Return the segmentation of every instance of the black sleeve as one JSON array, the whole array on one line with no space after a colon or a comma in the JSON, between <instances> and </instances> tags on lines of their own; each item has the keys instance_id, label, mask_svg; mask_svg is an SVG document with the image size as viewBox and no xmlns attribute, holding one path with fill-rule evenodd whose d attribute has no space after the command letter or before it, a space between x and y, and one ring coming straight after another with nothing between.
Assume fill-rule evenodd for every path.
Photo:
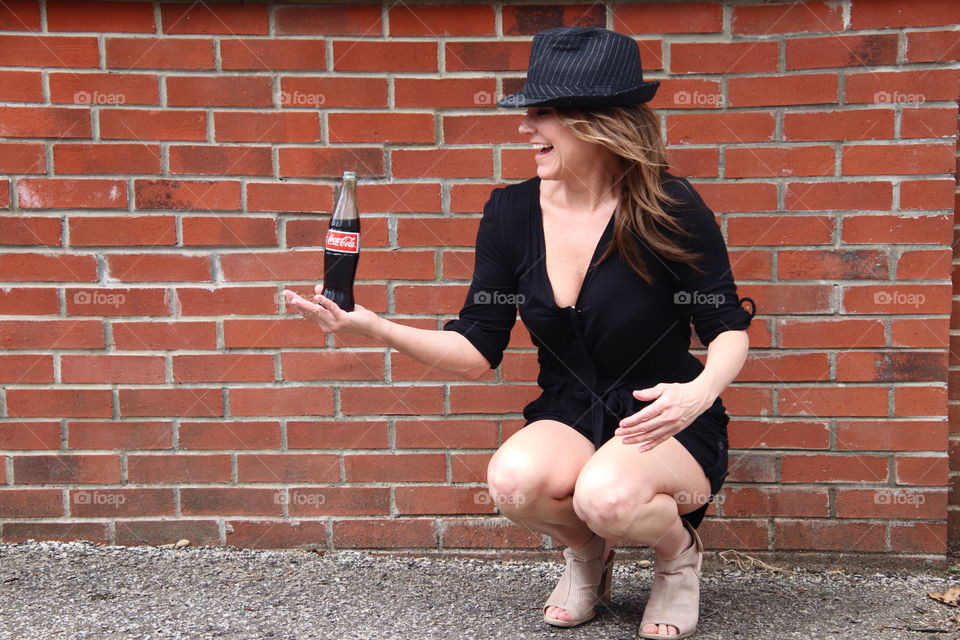
<instances>
[{"instance_id":1,"label":"black sleeve","mask_svg":"<svg viewBox=\"0 0 960 640\"><path fill-rule=\"evenodd\" d=\"M678 289L673 297L676 304L686 305L690 312L695 330L702 344L706 346L718 335L727 330L746 330L757 310L752 298L738 298L725 241L712 212L689 182L682 179L685 204L680 207L680 217L685 227L693 232L691 237L682 236L681 244L703 255L697 263L704 271L700 274L687 265L679 265ZM749 301L751 308L749 312L741 306L744 300Z\"/></svg>"},{"instance_id":2,"label":"black sleeve","mask_svg":"<svg viewBox=\"0 0 960 640\"><path fill-rule=\"evenodd\" d=\"M478 230L475 245L475 265L472 281L458 319L450 320L443 325L443 330L458 332L465 336L489 362L493 370L499 366L517 316L517 279L511 255L515 254L506 243L506 238L511 237L504 228L506 211L500 206L502 188L494 189L485 206Z\"/></svg>"}]
</instances>

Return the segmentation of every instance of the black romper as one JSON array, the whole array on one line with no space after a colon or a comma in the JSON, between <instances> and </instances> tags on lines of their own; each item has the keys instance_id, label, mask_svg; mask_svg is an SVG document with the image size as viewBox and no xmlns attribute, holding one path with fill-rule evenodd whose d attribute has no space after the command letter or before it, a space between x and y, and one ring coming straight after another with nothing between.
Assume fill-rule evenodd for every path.
<instances>
[{"instance_id":1,"label":"black romper","mask_svg":"<svg viewBox=\"0 0 960 640\"><path fill-rule=\"evenodd\" d=\"M664 208L694 234L688 238L666 229L664 233L684 247L703 253L701 274L682 264L666 260L640 242L644 261L656 283L651 287L630 268L617 251L585 276L575 306L563 308L556 304L546 271L545 246L539 197L540 177L493 190L484 210L477 233L474 275L458 319L446 321L442 329L460 332L485 356L493 369L500 365L518 311L538 350L540 396L522 410L527 424L546 417L566 423L592 441L597 449L613 436L620 420L654 402L637 400L631 391L666 382L689 382L705 368L690 352L691 318L702 344L707 346L721 331L747 329L756 310L751 298L738 299L724 239L712 213L689 182L663 171L663 188L683 204ZM728 468L727 412L718 396L714 404L674 436L702 466L711 485L711 500L721 487ZM591 259L592 264L613 237L612 215ZM697 528L710 503L682 516ZM750 300L751 313L741 307L742 300Z\"/></svg>"}]
</instances>

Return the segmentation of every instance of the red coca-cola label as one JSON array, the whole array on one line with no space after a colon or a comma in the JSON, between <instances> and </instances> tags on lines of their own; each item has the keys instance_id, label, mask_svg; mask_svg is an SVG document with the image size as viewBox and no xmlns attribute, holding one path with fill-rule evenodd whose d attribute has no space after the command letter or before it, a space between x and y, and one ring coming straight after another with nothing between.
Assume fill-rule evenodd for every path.
<instances>
[{"instance_id":1,"label":"red coca-cola label","mask_svg":"<svg viewBox=\"0 0 960 640\"><path fill-rule=\"evenodd\" d=\"M325 241L325 249L329 250L348 253L359 253L359 238L360 234L356 232L346 232L329 229L327 233Z\"/></svg>"}]
</instances>

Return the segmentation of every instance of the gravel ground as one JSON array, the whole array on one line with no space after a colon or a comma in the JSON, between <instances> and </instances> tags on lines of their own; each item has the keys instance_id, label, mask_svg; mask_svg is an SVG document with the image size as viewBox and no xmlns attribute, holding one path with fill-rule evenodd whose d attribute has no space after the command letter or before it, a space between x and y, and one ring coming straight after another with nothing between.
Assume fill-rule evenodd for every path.
<instances>
[{"instance_id":1,"label":"gravel ground","mask_svg":"<svg viewBox=\"0 0 960 640\"><path fill-rule=\"evenodd\" d=\"M502 638L631 639L635 635L653 576L648 562L621 559L615 566L612 604L589 623L567 630L544 624L540 607L563 571L559 551L555 561L448 559L359 552L257 551L218 547L180 548L100 546L84 542L32 542L0 545L0 638L5 640L190 638L195 639L367 639ZM710 553L704 561L699 639L870 639L960 638L960 610L937 602L925 594L960 583L960 576L942 570L922 568L859 572L845 560L843 571L779 565L794 572L790 575L737 567Z\"/></svg>"}]
</instances>

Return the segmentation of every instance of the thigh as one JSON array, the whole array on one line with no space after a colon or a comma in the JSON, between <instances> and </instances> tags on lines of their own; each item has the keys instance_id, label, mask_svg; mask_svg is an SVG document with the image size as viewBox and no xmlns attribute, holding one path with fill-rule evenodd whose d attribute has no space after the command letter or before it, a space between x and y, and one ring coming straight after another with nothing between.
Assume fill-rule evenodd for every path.
<instances>
[{"instance_id":1,"label":"thigh","mask_svg":"<svg viewBox=\"0 0 960 640\"><path fill-rule=\"evenodd\" d=\"M552 419L542 419L533 421L508 438L492 457L488 466L488 483L492 485L514 484L529 489L531 484L537 484L538 488L551 497L562 498L572 493L578 476L585 464L595 452L592 442L567 424Z\"/></svg>"},{"instance_id":2,"label":"thigh","mask_svg":"<svg viewBox=\"0 0 960 640\"><path fill-rule=\"evenodd\" d=\"M584 486L608 492L611 498L641 504L648 503L658 492L670 495L676 500L680 515L694 511L710 499L710 483L701 465L675 437L669 438L650 450L639 452L636 445L623 445L623 437L615 436L606 442L584 466L577 484L577 490Z\"/></svg>"}]
</instances>

